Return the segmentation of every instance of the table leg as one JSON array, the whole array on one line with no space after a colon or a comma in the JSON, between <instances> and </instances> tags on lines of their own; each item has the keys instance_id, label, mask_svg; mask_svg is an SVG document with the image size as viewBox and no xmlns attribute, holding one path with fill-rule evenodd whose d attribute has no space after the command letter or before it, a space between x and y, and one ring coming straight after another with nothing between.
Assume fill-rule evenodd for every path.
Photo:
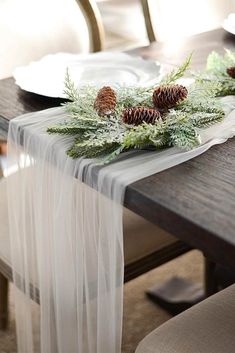
<instances>
[{"instance_id":1,"label":"table leg","mask_svg":"<svg viewBox=\"0 0 235 353\"><path fill-rule=\"evenodd\" d=\"M6 330L8 325L8 287L9 283L7 278L5 277L0 273L0 330Z\"/></svg>"},{"instance_id":2,"label":"table leg","mask_svg":"<svg viewBox=\"0 0 235 353\"><path fill-rule=\"evenodd\" d=\"M215 276L215 263L211 262L209 259L205 258L204 286L193 282L183 278L178 277L174 277L164 283L160 285L155 286L149 289L146 294L151 300L155 302L171 314L176 315L183 311L187 309L211 295L217 292L217 282Z\"/></svg>"},{"instance_id":3,"label":"table leg","mask_svg":"<svg viewBox=\"0 0 235 353\"><path fill-rule=\"evenodd\" d=\"M218 285L216 276L215 272L216 268L216 263L215 263L208 258L205 257L204 266L205 266L204 273L204 282L205 292L205 296L208 297L214 294L218 291Z\"/></svg>"}]
</instances>

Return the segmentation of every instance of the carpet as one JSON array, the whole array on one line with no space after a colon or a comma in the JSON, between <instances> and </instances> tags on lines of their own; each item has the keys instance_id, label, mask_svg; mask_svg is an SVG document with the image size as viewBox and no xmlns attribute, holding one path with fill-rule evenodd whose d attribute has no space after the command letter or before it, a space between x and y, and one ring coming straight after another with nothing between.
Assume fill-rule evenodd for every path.
<instances>
[{"instance_id":1,"label":"carpet","mask_svg":"<svg viewBox=\"0 0 235 353\"><path fill-rule=\"evenodd\" d=\"M145 294L146 289L153 286L158 283L161 283L169 279L173 276L182 276L185 278L190 279L196 282L202 282L203 278L203 259L202 254L198 251L194 250L171 261L127 283L124 288L124 314L123 337L122 353L134 353L137 345L146 335L172 317L157 305L149 300ZM10 324L7 331L0 331L0 353L16 353L16 338L15 331L14 310L12 290L12 286L10 286Z\"/></svg>"}]
</instances>

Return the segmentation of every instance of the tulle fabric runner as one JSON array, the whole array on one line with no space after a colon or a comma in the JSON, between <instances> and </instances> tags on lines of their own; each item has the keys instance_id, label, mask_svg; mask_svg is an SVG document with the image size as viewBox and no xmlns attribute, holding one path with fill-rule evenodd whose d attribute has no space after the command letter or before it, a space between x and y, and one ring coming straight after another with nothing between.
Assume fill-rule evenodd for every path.
<instances>
[{"instance_id":1,"label":"tulle fabric runner","mask_svg":"<svg viewBox=\"0 0 235 353\"><path fill-rule=\"evenodd\" d=\"M15 291L16 321L19 353L121 353L124 260L123 253L122 207L127 184L166 169L200 155L215 144L222 143L235 135L235 101L234 97L228 97L224 100L227 117L223 122L201 132L202 142L198 148L187 152L171 148L158 152L141 151L127 153L114 163L103 167L98 166L91 160L85 159L73 160L66 155L66 151L71 143L71 137L50 135L45 132L47 127L65 119L67 115L62 107L21 116L11 121L8 136L8 157L9 169L13 166L18 172L8 178L8 195L12 263ZM40 310L35 309L34 301L40 303Z\"/></svg>"}]
</instances>

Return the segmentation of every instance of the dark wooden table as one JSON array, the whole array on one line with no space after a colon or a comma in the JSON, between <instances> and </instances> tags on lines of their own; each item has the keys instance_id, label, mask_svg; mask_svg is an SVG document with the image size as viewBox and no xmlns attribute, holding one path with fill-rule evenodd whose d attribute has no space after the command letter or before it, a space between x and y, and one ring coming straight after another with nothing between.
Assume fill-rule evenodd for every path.
<instances>
[{"instance_id":1,"label":"dark wooden table","mask_svg":"<svg viewBox=\"0 0 235 353\"><path fill-rule=\"evenodd\" d=\"M134 183L127 187L125 198L125 206L149 220L159 225L190 245L203 251L206 256L215 261L235 269L235 138L226 143L212 148L204 154L185 163ZM190 52L194 52L192 68L200 68L204 66L209 53L213 50L223 53L223 48L235 48L235 37L227 34L224 30L220 29L189 38L181 42L178 47L167 44L158 43L132 51L133 54L139 54L146 58L155 59L170 66L179 65ZM17 115L59 105L61 100L47 98L25 92L18 88L14 83L13 77L0 81L0 132L6 135L8 128L9 121Z\"/></svg>"}]
</instances>

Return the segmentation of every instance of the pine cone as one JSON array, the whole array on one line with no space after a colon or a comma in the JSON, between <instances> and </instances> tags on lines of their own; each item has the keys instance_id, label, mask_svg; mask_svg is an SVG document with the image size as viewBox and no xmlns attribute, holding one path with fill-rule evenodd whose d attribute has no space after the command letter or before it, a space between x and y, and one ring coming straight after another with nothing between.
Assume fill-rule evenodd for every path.
<instances>
[{"instance_id":1,"label":"pine cone","mask_svg":"<svg viewBox=\"0 0 235 353\"><path fill-rule=\"evenodd\" d=\"M109 86L105 86L99 90L96 98L94 104L94 108L98 113L100 115L107 115L111 114L114 110L116 105L116 94L114 90L110 87Z\"/></svg>"},{"instance_id":2,"label":"pine cone","mask_svg":"<svg viewBox=\"0 0 235 353\"><path fill-rule=\"evenodd\" d=\"M226 73L227 71L227 73L231 78L235 78L235 67L231 67L227 68Z\"/></svg>"},{"instance_id":3,"label":"pine cone","mask_svg":"<svg viewBox=\"0 0 235 353\"><path fill-rule=\"evenodd\" d=\"M186 98L188 93L187 89L184 86L176 84L174 85L166 85L160 86L155 89L153 93L153 103L156 108L162 110L167 110L167 109L175 107L175 106Z\"/></svg>"},{"instance_id":4,"label":"pine cone","mask_svg":"<svg viewBox=\"0 0 235 353\"><path fill-rule=\"evenodd\" d=\"M127 124L139 125L145 122L149 124L155 124L157 120L158 120L162 117L161 116L160 112L154 109L142 107L136 107L132 108L128 108L123 111L122 118L123 122Z\"/></svg>"}]
</instances>

